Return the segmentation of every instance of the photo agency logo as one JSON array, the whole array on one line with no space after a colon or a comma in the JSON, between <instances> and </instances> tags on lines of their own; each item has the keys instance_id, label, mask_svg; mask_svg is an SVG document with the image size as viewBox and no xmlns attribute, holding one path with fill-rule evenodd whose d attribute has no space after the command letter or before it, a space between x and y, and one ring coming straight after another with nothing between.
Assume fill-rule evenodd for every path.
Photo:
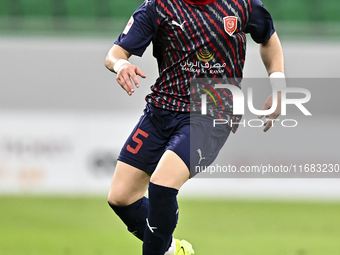
<instances>
[{"instance_id":1,"label":"photo agency logo","mask_svg":"<svg viewBox=\"0 0 340 255\"><path fill-rule=\"evenodd\" d=\"M224 89L229 90L231 95L232 95L233 101L232 111L233 115L245 115L245 102L246 100L249 111L256 116L267 116L274 112L279 104L277 89L272 89L272 105L270 109L264 110L255 109L253 101L253 89L249 87L246 92L246 99L242 90L238 86L227 84L219 84L211 85L203 84L204 88L200 88L201 91L206 92L201 94L201 115L207 115L208 107L207 97L210 97L216 107L223 106L223 100L220 96L219 90ZM293 105L299 109L305 116L310 116L312 115L307 109L304 104L310 101L311 97L311 93L307 89L295 87L280 88L281 100L281 116L287 116L287 105ZM280 118L276 119L268 119L264 120L257 118L247 120L243 119L234 123L232 118L227 119L217 118L213 120L213 126L220 125L228 125L232 126L235 125L253 127L263 127L267 121L271 121L274 128L274 122L279 122L284 127L296 127L299 122L295 119L284 119ZM288 98L287 94L292 94L299 95L299 98Z\"/></svg>"}]
</instances>

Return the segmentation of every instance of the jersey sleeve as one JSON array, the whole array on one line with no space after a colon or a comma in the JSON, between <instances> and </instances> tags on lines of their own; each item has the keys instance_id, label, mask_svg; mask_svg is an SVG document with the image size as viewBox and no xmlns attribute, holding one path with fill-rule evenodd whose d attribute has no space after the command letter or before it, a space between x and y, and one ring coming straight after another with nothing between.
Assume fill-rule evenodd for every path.
<instances>
[{"instance_id":1,"label":"jersey sleeve","mask_svg":"<svg viewBox=\"0 0 340 255\"><path fill-rule=\"evenodd\" d=\"M264 6L262 2L259 0L253 0L252 8L252 12L249 20L245 28L245 33L250 33L251 36L253 40L257 43L263 43L270 39L270 38L275 32L275 31L272 18L270 14Z\"/></svg>"},{"instance_id":2,"label":"jersey sleeve","mask_svg":"<svg viewBox=\"0 0 340 255\"><path fill-rule=\"evenodd\" d=\"M134 55L142 56L146 49L150 43L157 30L157 21L155 7L155 0L146 0L134 13L131 17L123 32L120 35L115 42L115 43Z\"/></svg>"}]
</instances>

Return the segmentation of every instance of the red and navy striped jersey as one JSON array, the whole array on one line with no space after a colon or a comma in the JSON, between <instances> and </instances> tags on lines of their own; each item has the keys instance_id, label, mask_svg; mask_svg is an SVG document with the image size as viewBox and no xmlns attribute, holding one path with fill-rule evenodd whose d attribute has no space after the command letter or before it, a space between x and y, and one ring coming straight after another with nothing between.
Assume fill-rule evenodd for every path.
<instances>
[{"instance_id":1,"label":"red and navy striped jersey","mask_svg":"<svg viewBox=\"0 0 340 255\"><path fill-rule=\"evenodd\" d=\"M133 14L123 33L119 36L115 43L135 55L141 56L152 41L153 47L153 54L158 63L159 77L151 87L152 93L146 96L146 101L156 107L176 111L190 112L190 81L194 78L242 79L246 52L246 38L245 33L249 33L255 42L262 43L268 40L274 32L273 23L271 16L259 0L204 0L200 1L188 0L146 0Z\"/></svg>"}]
</instances>

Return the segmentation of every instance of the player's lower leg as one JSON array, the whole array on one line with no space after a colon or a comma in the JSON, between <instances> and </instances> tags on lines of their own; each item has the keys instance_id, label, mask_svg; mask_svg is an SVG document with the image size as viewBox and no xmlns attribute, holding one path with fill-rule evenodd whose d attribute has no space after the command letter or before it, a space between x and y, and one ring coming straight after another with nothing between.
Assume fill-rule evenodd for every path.
<instances>
[{"instance_id":1,"label":"player's lower leg","mask_svg":"<svg viewBox=\"0 0 340 255\"><path fill-rule=\"evenodd\" d=\"M191 245L187 242L183 240L175 240L171 237L177 223L178 214L177 195L180 188L189 178L189 169L182 159L172 150L167 150L163 155L155 171L151 177L151 182L149 186L149 208L148 221L149 225L146 229L144 238L143 251L143 255L163 255L166 250L166 255L191 255L193 252ZM155 244L154 248L151 244Z\"/></svg>"},{"instance_id":2,"label":"player's lower leg","mask_svg":"<svg viewBox=\"0 0 340 255\"><path fill-rule=\"evenodd\" d=\"M146 219L148 212L149 203L147 198L143 197L148 187L150 178L149 174L121 161L118 161L112 181L108 198L109 205L127 226L129 231L136 235L139 239L143 240L146 223Z\"/></svg>"},{"instance_id":3,"label":"player's lower leg","mask_svg":"<svg viewBox=\"0 0 340 255\"><path fill-rule=\"evenodd\" d=\"M145 197L143 197L143 198L137 201L130 205L126 206L118 206L114 205L109 202L110 206L126 225L129 231L142 241L144 239L144 235L146 223L146 218L148 214L149 204L149 200Z\"/></svg>"},{"instance_id":4,"label":"player's lower leg","mask_svg":"<svg viewBox=\"0 0 340 255\"><path fill-rule=\"evenodd\" d=\"M149 210L147 220L147 226L145 230L144 238L143 243L143 255L164 255L166 251L170 248L172 241L172 235L176 226L178 217L178 209L177 198L178 190L173 188L166 187L150 183L149 188Z\"/></svg>"}]
</instances>

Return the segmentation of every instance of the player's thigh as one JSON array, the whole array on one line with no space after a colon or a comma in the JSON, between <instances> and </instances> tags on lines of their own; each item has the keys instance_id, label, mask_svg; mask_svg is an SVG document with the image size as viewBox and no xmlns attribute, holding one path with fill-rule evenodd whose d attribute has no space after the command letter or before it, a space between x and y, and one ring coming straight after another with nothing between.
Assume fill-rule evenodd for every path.
<instances>
[{"instance_id":1,"label":"player's thigh","mask_svg":"<svg viewBox=\"0 0 340 255\"><path fill-rule=\"evenodd\" d=\"M177 116L176 121L172 122L176 125L176 130L174 131L169 139L164 152L158 163L154 172L151 178L151 182L163 186L178 189L190 178L189 163L190 165L190 115L186 114Z\"/></svg>"},{"instance_id":2,"label":"player's thigh","mask_svg":"<svg viewBox=\"0 0 340 255\"><path fill-rule=\"evenodd\" d=\"M144 171L148 173L153 173L161 157L165 150L168 140L169 134L163 130L164 117L158 112L162 110L160 110L150 106L151 105L147 105L143 115L124 144L119 156L118 159L119 160Z\"/></svg>"},{"instance_id":3,"label":"player's thigh","mask_svg":"<svg viewBox=\"0 0 340 255\"><path fill-rule=\"evenodd\" d=\"M189 179L190 175L189 169L182 159L174 152L170 150L166 150L159 162L157 166L155 171L151 177L151 182L155 184L167 187L178 189Z\"/></svg>"},{"instance_id":4,"label":"player's thigh","mask_svg":"<svg viewBox=\"0 0 340 255\"><path fill-rule=\"evenodd\" d=\"M119 206L125 206L133 203L143 197L148 187L150 179L150 174L143 171L137 168L120 161L118 161L117 164L116 169L113 176L111 185L108 197L108 201L112 204Z\"/></svg>"},{"instance_id":5,"label":"player's thigh","mask_svg":"<svg viewBox=\"0 0 340 255\"><path fill-rule=\"evenodd\" d=\"M192 177L199 173L202 167L208 167L217 157L221 149L225 144L228 138L231 131L227 125L213 125L213 118L208 116L193 115L191 116L190 135L190 167L191 177Z\"/></svg>"}]
</instances>

